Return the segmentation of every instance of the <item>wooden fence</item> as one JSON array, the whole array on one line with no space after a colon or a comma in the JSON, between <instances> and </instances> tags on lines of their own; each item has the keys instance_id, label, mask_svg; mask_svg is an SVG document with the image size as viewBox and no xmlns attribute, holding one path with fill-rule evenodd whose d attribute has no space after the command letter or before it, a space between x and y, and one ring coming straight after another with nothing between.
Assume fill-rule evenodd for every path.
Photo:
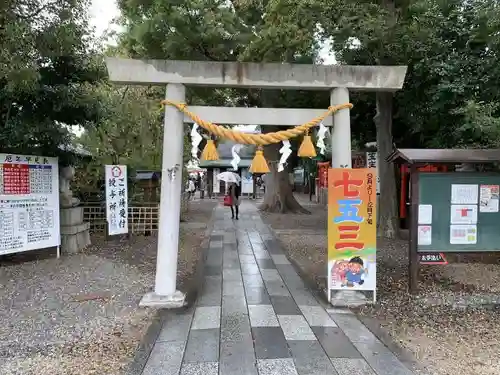
<instances>
[{"instance_id":1,"label":"wooden fence","mask_svg":"<svg viewBox=\"0 0 500 375\"><path fill-rule=\"evenodd\" d=\"M143 203L140 205L130 205L128 208L128 217L129 233L137 235L150 235L158 231L159 215L159 207L157 203L151 204ZM106 216L105 207L98 203L87 203L82 204L84 211L84 221L90 223L90 231L93 233L106 233Z\"/></svg>"}]
</instances>

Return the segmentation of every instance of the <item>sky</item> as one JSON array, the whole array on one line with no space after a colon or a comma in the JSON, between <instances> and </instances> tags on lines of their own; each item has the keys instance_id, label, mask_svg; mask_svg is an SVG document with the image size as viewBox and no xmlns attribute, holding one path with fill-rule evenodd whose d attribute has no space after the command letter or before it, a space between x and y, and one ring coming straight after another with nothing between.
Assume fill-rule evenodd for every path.
<instances>
[{"instance_id":1,"label":"sky","mask_svg":"<svg viewBox=\"0 0 500 375\"><path fill-rule=\"evenodd\" d=\"M113 28L112 20L120 15L120 13L115 0L92 0L92 4L90 12L91 18L91 25L95 27L96 35L100 37L105 32L109 29L116 30L116 24Z\"/></svg>"}]
</instances>

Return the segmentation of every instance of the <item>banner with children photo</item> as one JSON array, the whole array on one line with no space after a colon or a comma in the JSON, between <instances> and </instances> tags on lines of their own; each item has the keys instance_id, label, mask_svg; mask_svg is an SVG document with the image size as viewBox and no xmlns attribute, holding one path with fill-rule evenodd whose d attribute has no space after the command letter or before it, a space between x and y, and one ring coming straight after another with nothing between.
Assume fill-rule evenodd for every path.
<instances>
[{"instance_id":1,"label":"banner with children photo","mask_svg":"<svg viewBox=\"0 0 500 375\"><path fill-rule=\"evenodd\" d=\"M329 170L328 179L328 290L363 290L376 291L376 286L376 172L376 168L356 169L333 168Z\"/></svg>"}]
</instances>

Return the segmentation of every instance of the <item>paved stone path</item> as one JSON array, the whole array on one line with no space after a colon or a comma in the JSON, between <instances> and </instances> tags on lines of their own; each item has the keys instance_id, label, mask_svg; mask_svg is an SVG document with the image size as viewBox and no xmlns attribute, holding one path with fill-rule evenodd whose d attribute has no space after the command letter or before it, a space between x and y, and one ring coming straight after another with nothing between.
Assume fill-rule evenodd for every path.
<instances>
[{"instance_id":1,"label":"paved stone path","mask_svg":"<svg viewBox=\"0 0 500 375\"><path fill-rule=\"evenodd\" d=\"M217 208L214 228L205 264L205 283L194 307L174 314L164 325L143 371L143 375L413 375L349 310L326 309L310 292L284 254L268 228L262 221L254 205L247 201L242 201L240 221L231 221L229 209Z\"/></svg>"}]
</instances>

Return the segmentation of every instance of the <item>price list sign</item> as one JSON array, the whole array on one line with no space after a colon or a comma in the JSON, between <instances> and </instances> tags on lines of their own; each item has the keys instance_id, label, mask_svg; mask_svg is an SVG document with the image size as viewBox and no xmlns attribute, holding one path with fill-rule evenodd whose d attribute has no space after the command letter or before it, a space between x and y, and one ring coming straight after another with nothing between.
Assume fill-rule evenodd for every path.
<instances>
[{"instance_id":1,"label":"price list sign","mask_svg":"<svg viewBox=\"0 0 500 375\"><path fill-rule=\"evenodd\" d=\"M4 164L3 169L3 183L4 185L3 194L7 195L24 194L30 194L30 183L29 178L30 174L30 170L28 165L18 164Z\"/></svg>"},{"instance_id":2,"label":"price list sign","mask_svg":"<svg viewBox=\"0 0 500 375\"><path fill-rule=\"evenodd\" d=\"M0 154L0 255L58 246L60 245L59 211L59 201L58 158L7 154Z\"/></svg>"},{"instance_id":3,"label":"price list sign","mask_svg":"<svg viewBox=\"0 0 500 375\"><path fill-rule=\"evenodd\" d=\"M108 228L108 234L113 235L124 234L128 233L128 214L127 169L126 165L105 165L106 193L106 208Z\"/></svg>"}]
</instances>

